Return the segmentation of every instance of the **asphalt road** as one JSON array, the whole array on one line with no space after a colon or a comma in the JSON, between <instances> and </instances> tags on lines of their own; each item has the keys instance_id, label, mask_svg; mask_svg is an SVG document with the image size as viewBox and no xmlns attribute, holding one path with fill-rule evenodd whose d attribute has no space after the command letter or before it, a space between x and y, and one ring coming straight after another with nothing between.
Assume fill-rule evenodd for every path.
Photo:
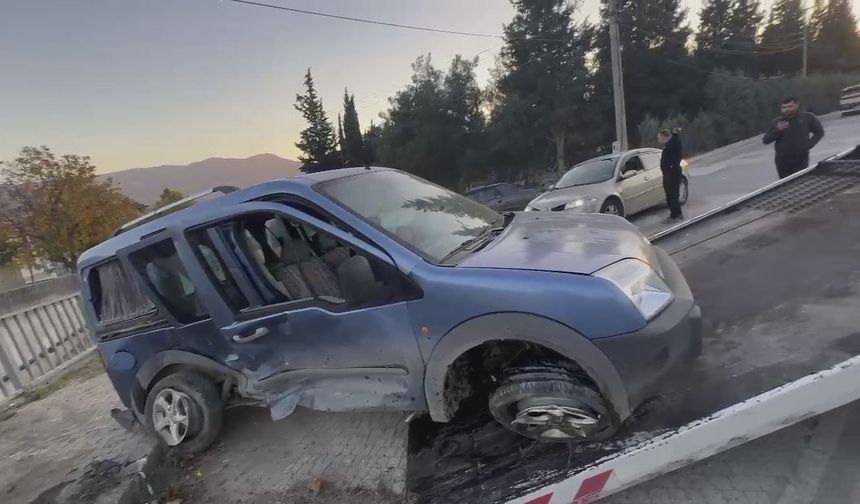
<instances>
[{"instance_id":1,"label":"asphalt road","mask_svg":"<svg viewBox=\"0 0 860 504\"><path fill-rule=\"evenodd\" d=\"M773 157L773 145L763 145L759 136L690 159L691 178L689 199L683 210L686 218L692 218L724 204L777 180ZM860 115L842 118L837 112L821 116L826 135L810 154L810 162L814 163L852 147L860 144ZM669 211L664 206L635 215L631 219L648 237L677 223L665 221Z\"/></svg>"},{"instance_id":2,"label":"asphalt road","mask_svg":"<svg viewBox=\"0 0 860 504\"><path fill-rule=\"evenodd\" d=\"M693 503L841 504L860 502L860 484L856 477L860 462L860 404L854 403L707 459L600 501L608 504ZM689 219L777 180L772 160L772 150L754 138L692 160L691 198L685 213ZM781 361L774 369L792 369L790 378L809 371L808 367L788 365L805 353L810 358L839 360L845 356L833 356L821 332L811 331L800 322L784 321L780 342L770 341L753 331L738 335L736 352L726 348L714 357L724 362L711 362L711 368L725 367L737 375L738 383L722 385L726 391L741 389L746 375L737 364L749 360L766 369L769 361ZM827 135L811 154L812 163L860 144L860 117L841 118L836 115L822 118ZM632 220L647 234L651 235L671 225L664 222L665 208L648 212ZM796 286L781 286L776 279L767 279L761 288L799 295L809 294ZM719 279L703 282L709 272L703 272L697 282L686 272L691 283L720 290ZM800 281L812 274L797 264L788 277ZM794 331L807 341L798 340L792 351L786 337ZM839 301L823 296L828 301L821 304L823 311L836 309ZM770 242L797 240L803 242L804 238L784 233ZM738 296L761 301L762 296L752 296L747 287ZM724 333L710 344L732 344ZM735 262L747 260L754 251L745 249L747 253L734 257ZM846 321L848 333L856 325L857 315ZM747 269L761 272L768 269L764 263ZM767 310L751 307L759 319ZM735 307L727 315L740 318L739 308ZM778 297L781 303L791 305L788 295ZM858 350L853 347L842 349L852 356ZM846 273L856 269L845 263L842 268ZM793 243L796 251L803 247L803 243ZM811 269L827 267L822 262ZM816 334L815 340L808 340L809 334Z\"/></svg>"}]
</instances>

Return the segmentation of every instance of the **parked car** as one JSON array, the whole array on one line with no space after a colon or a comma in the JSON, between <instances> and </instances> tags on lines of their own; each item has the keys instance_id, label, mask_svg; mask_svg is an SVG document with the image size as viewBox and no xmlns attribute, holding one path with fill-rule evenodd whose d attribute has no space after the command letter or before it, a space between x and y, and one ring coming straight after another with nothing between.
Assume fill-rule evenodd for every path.
<instances>
[{"instance_id":1,"label":"parked car","mask_svg":"<svg viewBox=\"0 0 860 504\"><path fill-rule=\"evenodd\" d=\"M845 116L860 113L860 84L850 86L843 89L840 100L840 108L842 111L842 116Z\"/></svg>"},{"instance_id":2,"label":"parked car","mask_svg":"<svg viewBox=\"0 0 860 504\"><path fill-rule=\"evenodd\" d=\"M490 185L476 188L466 191L465 196L495 210L502 211L520 211L524 209L527 203L533 199L538 193L538 189L526 189L510 183L498 183Z\"/></svg>"},{"instance_id":3,"label":"parked car","mask_svg":"<svg viewBox=\"0 0 860 504\"><path fill-rule=\"evenodd\" d=\"M628 216L665 203L665 194L662 183L662 173L660 169L660 149L642 148L594 158L575 165L561 177L551 190L540 195L527 204L526 211L569 211L589 213L606 213L621 216ZM689 167L687 161L682 161L682 176L680 190L680 201L682 205L686 203L689 193Z\"/></svg>"},{"instance_id":4,"label":"parked car","mask_svg":"<svg viewBox=\"0 0 860 504\"><path fill-rule=\"evenodd\" d=\"M121 228L115 236L84 253L78 262L85 316L108 374L126 410L113 410L114 417L127 428L142 424L163 443L188 453L205 449L219 434L224 406L233 403L265 406L276 421L300 407L329 411L380 409L426 412L439 423L485 410L509 430L539 440L590 441L608 437L672 373L700 354L701 314L679 269L665 252L653 246L626 220L604 215L501 214L462 196L405 173L387 168L349 168L272 181L226 194L167 215L155 213Z\"/></svg>"}]
</instances>

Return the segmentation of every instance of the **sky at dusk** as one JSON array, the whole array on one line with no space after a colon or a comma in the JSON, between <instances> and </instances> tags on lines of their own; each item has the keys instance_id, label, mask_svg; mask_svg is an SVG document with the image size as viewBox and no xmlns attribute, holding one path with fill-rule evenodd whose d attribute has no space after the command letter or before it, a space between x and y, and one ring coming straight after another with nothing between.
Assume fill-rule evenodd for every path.
<instances>
[{"instance_id":1,"label":"sky at dusk","mask_svg":"<svg viewBox=\"0 0 860 504\"><path fill-rule=\"evenodd\" d=\"M410 80L412 62L420 54L431 53L436 66L445 68L454 54L480 58L479 81L485 84L502 40L422 32L314 17L216 0L0 0L0 160L11 160L22 146L47 144L57 153L89 154L101 172L161 164L183 164L213 156L244 157L268 151L294 160L298 153L294 145L304 121L293 107L306 68L310 67L327 111L333 121L341 107L344 86L354 93L362 128L387 108L387 99ZM503 24L509 21L514 11L507 0L262 0L286 6L399 23L499 35ZM576 16L595 19L599 0L584 0ZM684 4L693 15L700 9L700 0L687 0ZM852 0L855 13L860 12L860 0Z\"/></svg>"}]
</instances>

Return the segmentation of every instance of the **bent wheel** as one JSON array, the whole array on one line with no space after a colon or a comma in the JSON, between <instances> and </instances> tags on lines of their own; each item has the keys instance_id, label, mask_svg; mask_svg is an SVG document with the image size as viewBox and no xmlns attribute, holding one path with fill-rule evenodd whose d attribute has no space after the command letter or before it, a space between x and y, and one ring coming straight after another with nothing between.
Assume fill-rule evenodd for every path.
<instances>
[{"instance_id":1,"label":"bent wheel","mask_svg":"<svg viewBox=\"0 0 860 504\"><path fill-rule=\"evenodd\" d=\"M603 440L612 435L616 429L604 400L601 395L590 388L579 383L568 371L549 368L545 370L531 369L510 376L490 395L489 408L494 418L505 427L528 438L545 441L584 442Z\"/></svg>"}]
</instances>

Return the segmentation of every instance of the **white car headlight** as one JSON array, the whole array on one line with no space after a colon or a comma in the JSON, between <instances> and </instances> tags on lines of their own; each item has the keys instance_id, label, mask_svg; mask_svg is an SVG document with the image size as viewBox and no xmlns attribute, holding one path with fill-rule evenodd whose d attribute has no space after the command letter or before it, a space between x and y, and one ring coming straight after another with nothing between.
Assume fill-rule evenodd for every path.
<instances>
[{"instance_id":1,"label":"white car headlight","mask_svg":"<svg viewBox=\"0 0 860 504\"><path fill-rule=\"evenodd\" d=\"M564 209L567 210L578 209L594 203L598 200L593 197L589 196L585 196L576 199L564 205Z\"/></svg>"},{"instance_id":2,"label":"white car headlight","mask_svg":"<svg viewBox=\"0 0 860 504\"><path fill-rule=\"evenodd\" d=\"M526 206L524 210L524 211L529 212L537 210L530 206Z\"/></svg>"},{"instance_id":3,"label":"white car headlight","mask_svg":"<svg viewBox=\"0 0 860 504\"><path fill-rule=\"evenodd\" d=\"M637 259L625 259L604 268L595 273L594 276L610 281L624 293L637 308L646 320L650 320L662 311L674 298L672 292L660 276L647 264Z\"/></svg>"}]
</instances>

